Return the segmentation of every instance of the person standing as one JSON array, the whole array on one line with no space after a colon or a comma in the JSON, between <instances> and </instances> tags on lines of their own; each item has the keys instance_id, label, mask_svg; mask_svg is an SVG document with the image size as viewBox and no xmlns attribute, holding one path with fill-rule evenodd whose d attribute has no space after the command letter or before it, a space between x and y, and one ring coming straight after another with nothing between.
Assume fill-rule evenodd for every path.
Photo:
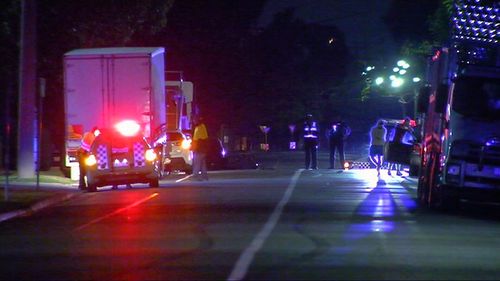
<instances>
[{"instance_id":1,"label":"person standing","mask_svg":"<svg viewBox=\"0 0 500 281\"><path fill-rule=\"evenodd\" d=\"M318 168L317 163L318 134L318 129L317 122L313 120L312 114L307 114L303 129L303 135L305 155L305 168L310 170Z\"/></svg>"},{"instance_id":2,"label":"person standing","mask_svg":"<svg viewBox=\"0 0 500 281\"><path fill-rule=\"evenodd\" d=\"M335 157L335 152L337 152L339 156L340 164L340 169L344 168L345 159L344 152L344 142L346 138L350 135L351 131L350 127L343 121L339 118L337 118L337 121L333 122L331 127L328 132L329 148L330 153L329 157L330 163L330 169L334 169Z\"/></svg>"},{"instance_id":3,"label":"person standing","mask_svg":"<svg viewBox=\"0 0 500 281\"><path fill-rule=\"evenodd\" d=\"M370 133L371 140L370 149L370 155L372 159L376 165L377 175L380 176L380 169L383 163L383 153L384 147L386 140L387 130L385 127L385 120L379 120L375 126L371 128Z\"/></svg>"},{"instance_id":4,"label":"person standing","mask_svg":"<svg viewBox=\"0 0 500 281\"><path fill-rule=\"evenodd\" d=\"M79 165L79 189L84 190L86 189L86 184L85 180L86 172L86 168L85 159L90 155L92 143L93 143L95 139L100 133L99 129L95 126L90 132L86 132L83 136L80 147L77 152L78 159Z\"/></svg>"},{"instance_id":5,"label":"person standing","mask_svg":"<svg viewBox=\"0 0 500 281\"><path fill-rule=\"evenodd\" d=\"M206 127L201 116L199 116L194 119L195 126L193 134L193 173L193 177L198 180L208 180L207 166L206 159L208 136L208 132Z\"/></svg>"}]
</instances>

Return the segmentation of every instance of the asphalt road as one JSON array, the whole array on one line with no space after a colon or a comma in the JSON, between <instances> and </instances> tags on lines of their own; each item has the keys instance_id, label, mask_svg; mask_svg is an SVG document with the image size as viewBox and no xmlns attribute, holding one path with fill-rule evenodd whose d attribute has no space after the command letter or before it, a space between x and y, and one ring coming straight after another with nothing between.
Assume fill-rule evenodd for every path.
<instances>
[{"instance_id":1,"label":"asphalt road","mask_svg":"<svg viewBox=\"0 0 500 281\"><path fill-rule=\"evenodd\" d=\"M95 193L83 193L64 203L43 210L31 216L0 223L0 279L86 280L90 279L113 280L270 280L409 279L500 280L500 220L498 207L464 203L460 210L448 214L419 208L415 202L415 192L412 185L398 177L383 176L377 179L374 170L357 170L343 171L322 169L311 171L300 170L300 162L295 158L286 157L279 159L270 159L258 170L223 171L210 173L210 181L196 182L179 175L170 176L161 182L161 188L149 188L139 185L131 189L122 187L118 190L103 189Z\"/></svg>"}]
</instances>

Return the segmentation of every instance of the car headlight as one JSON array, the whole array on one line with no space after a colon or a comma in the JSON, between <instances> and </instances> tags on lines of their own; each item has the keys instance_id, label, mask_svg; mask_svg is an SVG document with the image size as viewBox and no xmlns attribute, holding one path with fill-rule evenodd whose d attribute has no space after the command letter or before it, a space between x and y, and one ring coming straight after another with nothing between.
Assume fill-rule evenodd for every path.
<instances>
[{"instance_id":1,"label":"car headlight","mask_svg":"<svg viewBox=\"0 0 500 281\"><path fill-rule=\"evenodd\" d=\"M155 153L154 149L148 149L147 151L146 149L145 158L146 160L151 162L155 160L156 160L157 156L156 151Z\"/></svg>"},{"instance_id":2,"label":"car headlight","mask_svg":"<svg viewBox=\"0 0 500 281\"><path fill-rule=\"evenodd\" d=\"M93 166L97 164L97 161L95 156L93 155L89 155L85 160L85 165L89 166Z\"/></svg>"},{"instance_id":3,"label":"car headlight","mask_svg":"<svg viewBox=\"0 0 500 281\"><path fill-rule=\"evenodd\" d=\"M183 139L181 145L182 149L185 149L186 150L191 148L191 140L189 139Z\"/></svg>"},{"instance_id":4,"label":"car headlight","mask_svg":"<svg viewBox=\"0 0 500 281\"><path fill-rule=\"evenodd\" d=\"M446 169L446 180L451 183L459 183L460 181L461 170L461 166L456 164L449 164Z\"/></svg>"}]
</instances>

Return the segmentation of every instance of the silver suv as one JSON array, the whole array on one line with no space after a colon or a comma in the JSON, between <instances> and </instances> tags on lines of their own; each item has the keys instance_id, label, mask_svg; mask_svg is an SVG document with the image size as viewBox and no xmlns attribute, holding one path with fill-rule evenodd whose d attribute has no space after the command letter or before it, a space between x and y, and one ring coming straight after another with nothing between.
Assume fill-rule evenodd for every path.
<instances>
[{"instance_id":1,"label":"silver suv","mask_svg":"<svg viewBox=\"0 0 500 281\"><path fill-rule=\"evenodd\" d=\"M154 146L162 155L164 171L168 172L179 171L185 172L189 174L192 172L192 162L193 156L191 148L191 138L187 135L179 131L169 131L161 130L156 136L154 143Z\"/></svg>"}]
</instances>

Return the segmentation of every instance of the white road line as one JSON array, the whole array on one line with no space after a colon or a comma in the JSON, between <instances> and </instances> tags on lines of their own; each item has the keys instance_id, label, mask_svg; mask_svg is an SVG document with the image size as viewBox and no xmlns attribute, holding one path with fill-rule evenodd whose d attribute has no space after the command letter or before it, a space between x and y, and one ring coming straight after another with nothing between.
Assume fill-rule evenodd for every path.
<instances>
[{"instance_id":1,"label":"white road line","mask_svg":"<svg viewBox=\"0 0 500 281\"><path fill-rule=\"evenodd\" d=\"M158 193L154 193L150 195L125 207L118 209L113 212L106 215L93 220L89 222L74 229L74 231L78 231L83 229L91 225L101 221L105 219L120 213L136 206L140 204L157 196L158 196Z\"/></svg>"},{"instance_id":2,"label":"white road line","mask_svg":"<svg viewBox=\"0 0 500 281\"><path fill-rule=\"evenodd\" d=\"M190 175L189 175L175 181L177 183L185 180L190 178L191 176L192 178L192 174Z\"/></svg>"},{"instance_id":3,"label":"white road line","mask_svg":"<svg viewBox=\"0 0 500 281\"><path fill-rule=\"evenodd\" d=\"M267 239L278 222L282 212L285 206L289 200L294 190L301 173L302 173L303 169L298 169L294 174L289 185L282 198L276 207L266 223L251 243L240 256L227 280L242 280L245 276L252 262L255 255L260 249L263 245Z\"/></svg>"}]
</instances>

